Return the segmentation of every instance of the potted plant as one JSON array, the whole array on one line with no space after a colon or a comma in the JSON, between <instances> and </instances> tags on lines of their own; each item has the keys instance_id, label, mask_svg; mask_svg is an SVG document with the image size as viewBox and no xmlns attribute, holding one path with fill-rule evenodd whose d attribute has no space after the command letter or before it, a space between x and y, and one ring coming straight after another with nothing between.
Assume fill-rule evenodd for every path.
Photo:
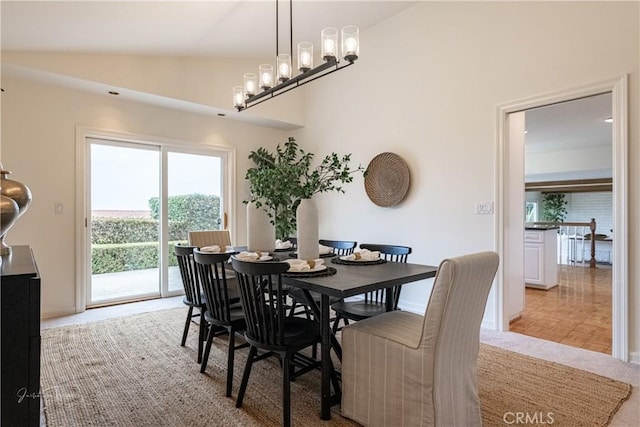
<instances>
[{"instance_id":1,"label":"potted plant","mask_svg":"<svg viewBox=\"0 0 640 427\"><path fill-rule=\"evenodd\" d=\"M276 229L276 238L284 239L295 234L296 228L296 210L302 199L311 198L314 194L331 191L345 192L342 185L353 181L353 174L365 170L360 166L352 170L349 165L351 154L340 156L334 152L328 155L313 169L311 165L314 155L301 149L293 137L289 137L287 142L282 145L278 144L274 154L263 147L250 153L249 158L254 162L256 166L247 170L245 178L249 181L251 197L243 202L246 204L252 202L267 213Z\"/></svg>"},{"instance_id":2,"label":"potted plant","mask_svg":"<svg viewBox=\"0 0 640 427\"><path fill-rule=\"evenodd\" d=\"M567 204L564 193L545 193L543 197L543 208L542 217L544 221L555 222L564 222L567 212L565 207Z\"/></svg>"}]
</instances>

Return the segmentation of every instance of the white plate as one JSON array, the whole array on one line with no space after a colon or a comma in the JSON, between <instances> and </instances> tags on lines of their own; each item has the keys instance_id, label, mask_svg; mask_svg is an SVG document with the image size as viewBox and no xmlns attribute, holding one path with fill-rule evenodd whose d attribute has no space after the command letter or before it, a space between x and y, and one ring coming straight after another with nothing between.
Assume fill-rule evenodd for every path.
<instances>
[{"instance_id":1,"label":"white plate","mask_svg":"<svg viewBox=\"0 0 640 427\"><path fill-rule=\"evenodd\" d=\"M325 270L327 267L326 265L322 264L320 265L318 265L311 269L303 271L287 271L287 273L311 273Z\"/></svg>"},{"instance_id":2,"label":"white plate","mask_svg":"<svg viewBox=\"0 0 640 427\"><path fill-rule=\"evenodd\" d=\"M351 262L366 262L377 261L381 258L371 259L362 259L364 258L356 259L351 259L350 256L342 256L338 258L342 259L340 260Z\"/></svg>"},{"instance_id":3,"label":"white plate","mask_svg":"<svg viewBox=\"0 0 640 427\"><path fill-rule=\"evenodd\" d=\"M271 256L264 256L258 259L251 259L247 258L239 257L236 256L236 259L246 262L256 262L269 261L273 259L273 257Z\"/></svg>"}]
</instances>

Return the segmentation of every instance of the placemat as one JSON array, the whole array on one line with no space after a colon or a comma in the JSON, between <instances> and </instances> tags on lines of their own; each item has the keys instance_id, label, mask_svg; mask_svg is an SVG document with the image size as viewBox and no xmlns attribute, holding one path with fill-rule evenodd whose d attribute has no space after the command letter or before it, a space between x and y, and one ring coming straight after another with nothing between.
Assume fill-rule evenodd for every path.
<instances>
[{"instance_id":1,"label":"placemat","mask_svg":"<svg viewBox=\"0 0 640 427\"><path fill-rule=\"evenodd\" d=\"M336 256L336 254L332 253L328 253L324 254L320 254L319 257L322 258L328 258ZM289 255L291 258L297 258L297 252L293 252L289 253Z\"/></svg>"},{"instance_id":2,"label":"placemat","mask_svg":"<svg viewBox=\"0 0 640 427\"><path fill-rule=\"evenodd\" d=\"M387 261L381 258L376 260L364 261L358 261L344 260L339 257L334 257L336 258L331 259L331 262L336 264L349 265L374 265L386 263Z\"/></svg>"},{"instance_id":3,"label":"placemat","mask_svg":"<svg viewBox=\"0 0 640 427\"><path fill-rule=\"evenodd\" d=\"M288 272L282 273L283 276L288 277L296 277L300 278L311 277L320 277L331 276L336 274L336 269L331 267L327 266L327 269L319 271L313 272Z\"/></svg>"}]
</instances>

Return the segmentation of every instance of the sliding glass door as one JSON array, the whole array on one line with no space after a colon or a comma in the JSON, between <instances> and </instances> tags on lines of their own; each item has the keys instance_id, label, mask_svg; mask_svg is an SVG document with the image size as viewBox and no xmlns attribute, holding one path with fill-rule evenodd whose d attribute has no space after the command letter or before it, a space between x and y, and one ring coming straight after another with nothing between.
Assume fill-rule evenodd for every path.
<instances>
[{"instance_id":1,"label":"sliding glass door","mask_svg":"<svg viewBox=\"0 0 640 427\"><path fill-rule=\"evenodd\" d=\"M169 245L169 263L168 292L178 291L182 290L182 282L173 252L171 248L176 243L187 243L187 231L210 230L217 230L223 228L222 193L222 159L214 156L176 152L167 152L168 197L167 201Z\"/></svg>"},{"instance_id":2,"label":"sliding glass door","mask_svg":"<svg viewBox=\"0 0 640 427\"><path fill-rule=\"evenodd\" d=\"M174 244L187 242L188 231L224 228L226 215L224 197L229 158L227 153L210 150L190 151L159 144L135 143L99 138L86 138L85 178L87 183L86 248L86 306L94 306L112 304L121 302L176 295L184 290L173 251Z\"/></svg>"},{"instance_id":3,"label":"sliding glass door","mask_svg":"<svg viewBox=\"0 0 640 427\"><path fill-rule=\"evenodd\" d=\"M152 201L158 199L160 194L159 178L161 153L160 148L156 146L97 140L92 140L90 146L90 168L91 196L90 237L91 280L88 304L102 304L114 301L153 297L160 296L160 275L158 258L159 238L159 222L153 218Z\"/></svg>"}]
</instances>

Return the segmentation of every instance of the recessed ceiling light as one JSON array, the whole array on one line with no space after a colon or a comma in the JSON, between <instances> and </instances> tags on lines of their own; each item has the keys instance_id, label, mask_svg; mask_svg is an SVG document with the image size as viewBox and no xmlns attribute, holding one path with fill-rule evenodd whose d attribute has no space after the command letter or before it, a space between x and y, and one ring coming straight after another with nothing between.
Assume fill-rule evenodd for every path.
<instances>
[{"instance_id":1,"label":"recessed ceiling light","mask_svg":"<svg viewBox=\"0 0 640 427\"><path fill-rule=\"evenodd\" d=\"M120 95L119 94L119 92L115 91L108 91L108 94L116 96Z\"/></svg>"},{"instance_id":2,"label":"recessed ceiling light","mask_svg":"<svg viewBox=\"0 0 640 427\"><path fill-rule=\"evenodd\" d=\"M528 132L528 130L524 130L524 134L527 134Z\"/></svg>"},{"instance_id":3,"label":"recessed ceiling light","mask_svg":"<svg viewBox=\"0 0 640 427\"><path fill-rule=\"evenodd\" d=\"M613 121L614 120L610 117L603 120L607 123L612 123Z\"/></svg>"}]
</instances>

